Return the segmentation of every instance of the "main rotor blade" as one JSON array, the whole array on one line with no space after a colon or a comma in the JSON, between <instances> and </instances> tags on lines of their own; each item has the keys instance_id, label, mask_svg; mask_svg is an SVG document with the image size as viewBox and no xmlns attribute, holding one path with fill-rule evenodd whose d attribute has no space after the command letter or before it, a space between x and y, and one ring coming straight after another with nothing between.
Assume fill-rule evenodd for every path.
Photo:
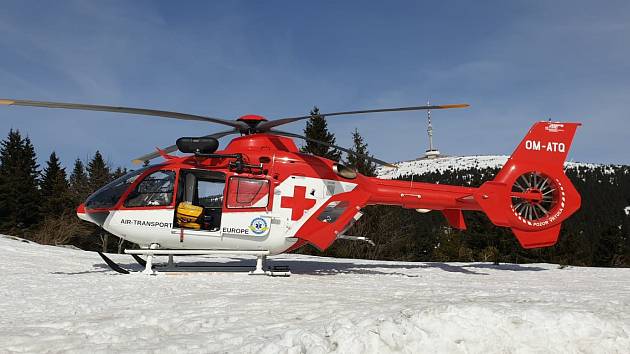
<instances>
[{"instance_id":1,"label":"main rotor blade","mask_svg":"<svg viewBox=\"0 0 630 354\"><path fill-rule=\"evenodd\" d=\"M132 163L136 164L147 163L153 159L161 156L160 152L156 151L155 152L149 153L132 160ZM231 134L236 134L240 132L236 129L232 129L232 130L215 133L210 135L204 136L204 138L212 137L213 138L218 139ZM177 145L172 145L167 147L159 150L165 153L170 153L178 150Z\"/></svg>"},{"instance_id":2,"label":"main rotor blade","mask_svg":"<svg viewBox=\"0 0 630 354\"><path fill-rule=\"evenodd\" d=\"M333 116L348 115L370 113L393 112L403 111L426 110L444 109L461 108L469 107L469 104L450 104L448 105L433 105L417 106L381 109L363 110L328 113L318 114L321 116L328 117ZM272 120L270 121L264 122L258 125L257 129L261 131L265 131L277 126L301 120L311 118L310 114L305 116L291 117Z\"/></svg>"},{"instance_id":3,"label":"main rotor blade","mask_svg":"<svg viewBox=\"0 0 630 354\"><path fill-rule=\"evenodd\" d=\"M313 142L317 144L328 146L355 156L366 159L376 164L388 167L395 168L399 167L379 159L366 155L358 153L352 150L348 149L315 139L309 138L305 136L288 132L281 131L275 130L268 131L273 134L281 135L289 137L297 138Z\"/></svg>"},{"instance_id":4,"label":"main rotor blade","mask_svg":"<svg viewBox=\"0 0 630 354\"><path fill-rule=\"evenodd\" d=\"M204 116L174 112L157 110L138 108L97 105L56 102L22 100L4 99L0 99L0 105L9 105L54 108L95 111L99 111L121 113L139 115L156 116L184 120L199 121L216 123L226 125L238 129L247 129L248 125L242 122Z\"/></svg>"}]
</instances>

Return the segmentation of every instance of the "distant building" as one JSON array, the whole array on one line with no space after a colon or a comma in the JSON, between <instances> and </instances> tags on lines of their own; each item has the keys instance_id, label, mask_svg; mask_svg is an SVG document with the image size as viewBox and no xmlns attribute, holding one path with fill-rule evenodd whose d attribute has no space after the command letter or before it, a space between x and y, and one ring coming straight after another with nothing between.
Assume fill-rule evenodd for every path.
<instances>
[{"instance_id":1,"label":"distant building","mask_svg":"<svg viewBox=\"0 0 630 354\"><path fill-rule=\"evenodd\" d=\"M431 111L427 109L427 113L428 125L427 130L429 141L429 148L426 150L425 155L420 158L421 159L432 159L437 158L442 156L440 152L437 148L434 147L433 140L433 131L431 117ZM431 102L427 101L427 106L429 106Z\"/></svg>"}]
</instances>

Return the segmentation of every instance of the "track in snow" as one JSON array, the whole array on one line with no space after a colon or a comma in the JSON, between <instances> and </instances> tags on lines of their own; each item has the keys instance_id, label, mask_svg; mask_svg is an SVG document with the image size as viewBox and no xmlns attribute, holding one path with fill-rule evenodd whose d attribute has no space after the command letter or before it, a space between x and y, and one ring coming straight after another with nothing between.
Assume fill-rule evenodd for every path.
<instances>
[{"instance_id":1,"label":"track in snow","mask_svg":"<svg viewBox=\"0 0 630 354\"><path fill-rule=\"evenodd\" d=\"M630 269L581 268L542 264L496 266L482 263L418 263L352 260L290 255L272 257L277 263L290 265L294 274L291 278L274 278L230 273L145 276L117 274L110 270L96 253L27 243L0 236L0 298L0 352L199 352L293 352L317 353L334 352L365 353L408 352L627 352L630 345ZM139 269L131 257L112 255L114 260L127 267ZM240 259L219 259L225 263Z\"/></svg>"}]
</instances>

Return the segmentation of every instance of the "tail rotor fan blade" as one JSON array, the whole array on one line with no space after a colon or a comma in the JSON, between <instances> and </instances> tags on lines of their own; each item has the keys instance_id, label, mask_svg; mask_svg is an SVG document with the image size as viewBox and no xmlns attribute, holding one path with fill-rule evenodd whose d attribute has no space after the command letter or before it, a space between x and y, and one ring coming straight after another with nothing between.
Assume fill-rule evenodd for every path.
<instances>
[{"instance_id":1,"label":"tail rotor fan blade","mask_svg":"<svg viewBox=\"0 0 630 354\"><path fill-rule=\"evenodd\" d=\"M297 138L316 143L322 145L334 148L347 153L367 160L380 165L393 168L398 168L398 166L394 165L382 160L366 155L357 153L352 150L318 140L306 137L301 135L288 132L281 131L275 130L271 130L270 133L290 137Z\"/></svg>"}]
</instances>

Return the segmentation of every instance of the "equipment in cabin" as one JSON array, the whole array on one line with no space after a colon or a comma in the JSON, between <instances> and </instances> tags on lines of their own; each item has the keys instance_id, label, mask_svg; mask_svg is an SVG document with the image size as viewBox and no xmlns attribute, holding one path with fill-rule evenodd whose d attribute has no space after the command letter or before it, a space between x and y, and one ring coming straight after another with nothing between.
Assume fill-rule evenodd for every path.
<instances>
[{"instance_id":1,"label":"equipment in cabin","mask_svg":"<svg viewBox=\"0 0 630 354\"><path fill-rule=\"evenodd\" d=\"M199 220L204 211L204 208L199 206L194 205L188 202L180 202L177 208L177 224L181 227L198 230L201 228L201 223L200 225Z\"/></svg>"}]
</instances>

